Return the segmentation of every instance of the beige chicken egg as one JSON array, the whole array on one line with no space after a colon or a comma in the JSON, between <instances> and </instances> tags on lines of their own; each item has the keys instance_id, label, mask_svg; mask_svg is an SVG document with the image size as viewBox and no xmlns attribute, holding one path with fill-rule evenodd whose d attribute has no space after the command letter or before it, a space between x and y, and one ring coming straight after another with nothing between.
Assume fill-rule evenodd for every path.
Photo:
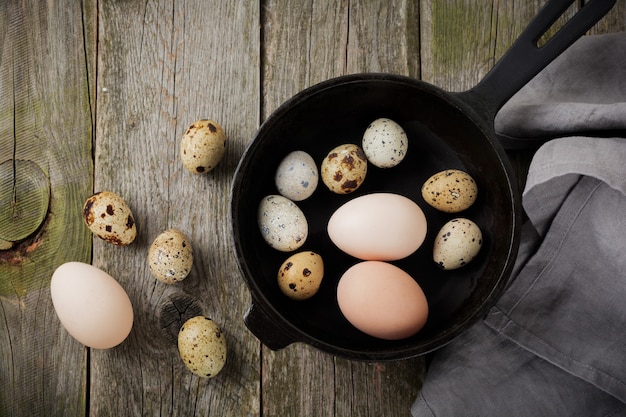
<instances>
[{"instance_id":1,"label":"beige chicken egg","mask_svg":"<svg viewBox=\"0 0 626 417\"><path fill-rule=\"evenodd\" d=\"M132 304L124 288L112 277L102 270L92 265L80 262L68 262L59 266L53 273L50 284L51 299L56 313L61 323L71 336L86 346L98 349L107 349L117 346L125 340L131 331L134 317Z\"/></svg>"},{"instance_id":2,"label":"beige chicken egg","mask_svg":"<svg viewBox=\"0 0 626 417\"><path fill-rule=\"evenodd\" d=\"M318 292L324 275L324 266L322 258L319 254L311 251L305 251L290 256L281 266L278 273L278 284L281 291L290 298L296 300L302 300L309 299Z\"/></svg>"},{"instance_id":3,"label":"beige chicken egg","mask_svg":"<svg viewBox=\"0 0 626 417\"><path fill-rule=\"evenodd\" d=\"M331 216L327 224L327 232L332 242L340 249L346 253L359 259L368 260L388 261L401 259L413 254L422 244L427 234L427 223L425 215L420 207L410 199L402 195L391 193L371 193L349 200L337 209Z\"/></svg>"},{"instance_id":4,"label":"beige chicken egg","mask_svg":"<svg viewBox=\"0 0 626 417\"><path fill-rule=\"evenodd\" d=\"M449 213L457 213L470 207L476 200L478 193L476 182L469 174L463 171L455 169L449 169L437 173L430 177L423 185L421 190L422 196L427 203L438 210Z\"/></svg>"},{"instance_id":5,"label":"beige chicken egg","mask_svg":"<svg viewBox=\"0 0 626 417\"><path fill-rule=\"evenodd\" d=\"M109 191L103 191L93 195L87 199L83 207L83 220L91 232L102 239L110 243L121 246L126 246L130 244L135 240L137 233L134 217L128 204L118 195Z\"/></svg>"},{"instance_id":6,"label":"beige chicken egg","mask_svg":"<svg viewBox=\"0 0 626 417\"><path fill-rule=\"evenodd\" d=\"M193 248L190 240L182 231L175 229L168 229L157 236L154 240L149 249L148 260L149 267L153 276L158 280L167 284L172 284L184 280L191 271L193 263Z\"/></svg>"},{"instance_id":7,"label":"beige chicken egg","mask_svg":"<svg viewBox=\"0 0 626 417\"><path fill-rule=\"evenodd\" d=\"M320 173L323 182L329 190L337 194L348 194L354 191L360 187L364 181L367 173L367 158L364 152L358 145L352 144L344 144L336 147L329 152L322 162Z\"/></svg>"},{"instance_id":8,"label":"beige chicken egg","mask_svg":"<svg viewBox=\"0 0 626 417\"><path fill-rule=\"evenodd\" d=\"M433 259L442 269L447 270L457 269L467 264L474 259L481 249L482 243L482 234L478 225L469 219L461 218L455 218L446 223L440 230L436 236L433 251Z\"/></svg>"},{"instance_id":9,"label":"beige chicken egg","mask_svg":"<svg viewBox=\"0 0 626 417\"><path fill-rule=\"evenodd\" d=\"M363 332L377 338L389 340L398 340L412 336L422 329L428 319L429 307L425 294L416 280L403 270L396 266L386 262L374 261L365 261L356 264L349 268L340 278L337 289L337 299L341 312L350 323Z\"/></svg>"},{"instance_id":10,"label":"beige chicken egg","mask_svg":"<svg viewBox=\"0 0 626 417\"><path fill-rule=\"evenodd\" d=\"M212 120L204 119L195 122L186 130L182 138L180 146L180 155L182 163L189 172L196 174L200 174L208 172L214 169L221 160L225 152L226 142L226 137L224 131L220 125Z\"/></svg>"},{"instance_id":11,"label":"beige chicken egg","mask_svg":"<svg viewBox=\"0 0 626 417\"><path fill-rule=\"evenodd\" d=\"M181 328L178 334L178 348L181 359L187 368L193 373L204 378L211 378L216 376L224 367L227 357L227 347L225 336L219 326L212 320L203 316L196 316L186 321Z\"/></svg>"}]
</instances>

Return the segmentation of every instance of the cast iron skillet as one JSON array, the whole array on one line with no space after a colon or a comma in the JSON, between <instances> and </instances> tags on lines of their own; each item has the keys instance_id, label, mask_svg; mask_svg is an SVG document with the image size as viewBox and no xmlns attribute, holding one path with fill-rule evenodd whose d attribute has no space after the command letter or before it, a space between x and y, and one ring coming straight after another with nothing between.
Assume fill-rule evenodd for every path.
<instances>
[{"instance_id":1,"label":"cast iron skillet","mask_svg":"<svg viewBox=\"0 0 626 417\"><path fill-rule=\"evenodd\" d=\"M295 342L303 342L329 353L357 360L395 360L421 355L441 347L482 317L496 301L506 286L516 257L519 242L520 196L505 153L494 132L493 121L496 113L509 98L612 8L615 0L591 0L544 46L537 48L537 41L573 1L551 0L539 13L508 52L476 87L463 93L449 93L429 84L403 76L384 74L363 74L343 76L320 83L301 92L283 104L263 123L242 157L235 174L231 197L232 236L238 263L251 293L252 303L244 319L248 328L269 348L276 350ZM430 309L428 322L417 335L400 341L381 340L365 335L351 326L337 308L336 285L343 272L358 261L344 254L331 243L326 232L327 221L336 208L356 196L381 191L399 193L416 201L424 210L428 220L428 231L425 243L411 256L395 263L418 281L427 296ZM301 250L313 250L324 258L325 275L320 291L308 301L293 301L284 296L277 287L276 278L279 267L290 254L274 250L263 241L257 225L257 207L264 196L277 193L274 183L275 169L286 154L294 150L305 150L318 164L331 149L342 143L361 143L362 134L370 122L380 117L388 117L402 125L409 138L409 149L403 162L392 169L377 169L370 164L365 182L355 193L344 196L333 194L321 183L309 199L298 203L309 221L309 237ZM479 256L466 266L455 271L441 271L432 260L432 246L435 234L453 216L436 212L423 201L420 194L421 185L431 174L447 168L458 168L469 172L478 183L479 200L462 215L475 221L483 231L484 243Z\"/></svg>"}]
</instances>

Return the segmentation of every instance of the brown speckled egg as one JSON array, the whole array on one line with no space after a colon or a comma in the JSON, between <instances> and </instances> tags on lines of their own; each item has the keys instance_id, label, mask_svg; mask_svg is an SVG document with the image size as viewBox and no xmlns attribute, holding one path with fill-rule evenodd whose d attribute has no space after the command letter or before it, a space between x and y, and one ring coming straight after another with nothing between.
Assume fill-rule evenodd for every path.
<instances>
[{"instance_id":1,"label":"brown speckled egg","mask_svg":"<svg viewBox=\"0 0 626 417\"><path fill-rule=\"evenodd\" d=\"M310 251L305 251L290 256L281 266L278 273L278 283L279 287L284 294L290 298L296 300L304 300L309 298L316 294L320 287L324 274L324 267L322 257L317 253Z\"/></svg>"},{"instance_id":2,"label":"brown speckled egg","mask_svg":"<svg viewBox=\"0 0 626 417\"><path fill-rule=\"evenodd\" d=\"M433 254L433 259L442 269L447 270L457 269L467 264L474 259L479 252L482 245L482 234L479 226L469 219L461 218L455 218L446 223L440 230L435 239Z\"/></svg>"},{"instance_id":3,"label":"brown speckled egg","mask_svg":"<svg viewBox=\"0 0 626 417\"><path fill-rule=\"evenodd\" d=\"M150 247L148 255L148 261L151 272L154 277L160 281L168 284L172 284L181 281L187 277L191 270L193 263L193 251L191 243L188 237L178 229L168 229L156 237Z\"/></svg>"},{"instance_id":4,"label":"brown speckled egg","mask_svg":"<svg viewBox=\"0 0 626 417\"><path fill-rule=\"evenodd\" d=\"M196 316L186 321L181 328L178 335L178 347L180 356L186 367L193 373L204 378L210 378L214 377L221 371L225 364L227 355L227 347L225 337L219 326L212 320L203 316Z\"/></svg>"},{"instance_id":5,"label":"brown speckled egg","mask_svg":"<svg viewBox=\"0 0 626 417\"><path fill-rule=\"evenodd\" d=\"M348 194L359 188L365 179L367 171L367 159L365 154L359 146L354 144L345 144L336 147L329 152L322 162L321 167L321 176L322 180L329 190L338 194Z\"/></svg>"},{"instance_id":6,"label":"brown speckled egg","mask_svg":"<svg viewBox=\"0 0 626 417\"><path fill-rule=\"evenodd\" d=\"M454 169L449 169L437 173L430 177L424 184L421 191L422 196L427 203L438 210L449 213L457 213L470 207L475 201L477 197L478 191L476 183L472 177L467 173L463 171Z\"/></svg>"},{"instance_id":7,"label":"brown speckled egg","mask_svg":"<svg viewBox=\"0 0 626 417\"><path fill-rule=\"evenodd\" d=\"M226 136L221 126L217 123L211 120L203 119L195 122L187 129L182 138L180 148L180 155L182 162L186 169L192 173L199 174L213 170L221 160L225 152L226 142Z\"/></svg>"},{"instance_id":8,"label":"brown speckled egg","mask_svg":"<svg viewBox=\"0 0 626 417\"><path fill-rule=\"evenodd\" d=\"M127 203L119 196L113 192L103 191L93 195L87 199L83 207L83 219L89 230L97 236L110 243L121 246L126 246L130 244L135 240L137 233L134 217Z\"/></svg>"}]
</instances>

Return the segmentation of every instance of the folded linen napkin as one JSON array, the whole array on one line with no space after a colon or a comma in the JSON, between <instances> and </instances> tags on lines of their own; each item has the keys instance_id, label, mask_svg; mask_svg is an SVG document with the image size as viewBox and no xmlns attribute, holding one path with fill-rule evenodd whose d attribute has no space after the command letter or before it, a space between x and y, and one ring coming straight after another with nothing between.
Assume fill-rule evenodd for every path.
<instances>
[{"instance_id":1,"label":"folded linen napkin","mask_svg":"<svg viewBox=\"0 0 626 417\"><path fill-rule=\"evenodd\" d=\"M523 197L523 206L529 219L522 232L522 241L511 284L485 318L435 354L422 389L411 410L413 416L626 416L626 140L618 137L606 137L607 132L618 132L626 127L626 33L583 37L536 77L503 108L497 117L497 130L510 139L544 141L556 136L538 149L531 164ZM567 136L582 131L601 132L600 137Z\"/></svg>"}]
</instances>

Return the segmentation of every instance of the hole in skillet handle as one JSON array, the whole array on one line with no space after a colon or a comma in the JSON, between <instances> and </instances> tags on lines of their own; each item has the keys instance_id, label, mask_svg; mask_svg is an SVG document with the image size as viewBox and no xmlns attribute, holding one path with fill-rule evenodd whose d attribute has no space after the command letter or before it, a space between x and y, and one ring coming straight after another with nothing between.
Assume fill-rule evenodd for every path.
<instances>
[{"instance_id":1,"label":"hole in skillet handle","mask_svg":"<svg viewBox=\"0 0 626 417\"><path fill-rule=\"evenodd\" d=\"M500 109L507 101L544 68L590 29L613 8L617 0L590 0L586 3L553 34L551 34L555 24L560 18L565 18L574 0L549 0L509 49L479 83L470 90L456 94L461 100L471 105L483 120L493 120ZM538 145L534 139L524 140L499 137L501 143L505 149L519 149L528 148Z\"/></svg>"}]
</instances>

